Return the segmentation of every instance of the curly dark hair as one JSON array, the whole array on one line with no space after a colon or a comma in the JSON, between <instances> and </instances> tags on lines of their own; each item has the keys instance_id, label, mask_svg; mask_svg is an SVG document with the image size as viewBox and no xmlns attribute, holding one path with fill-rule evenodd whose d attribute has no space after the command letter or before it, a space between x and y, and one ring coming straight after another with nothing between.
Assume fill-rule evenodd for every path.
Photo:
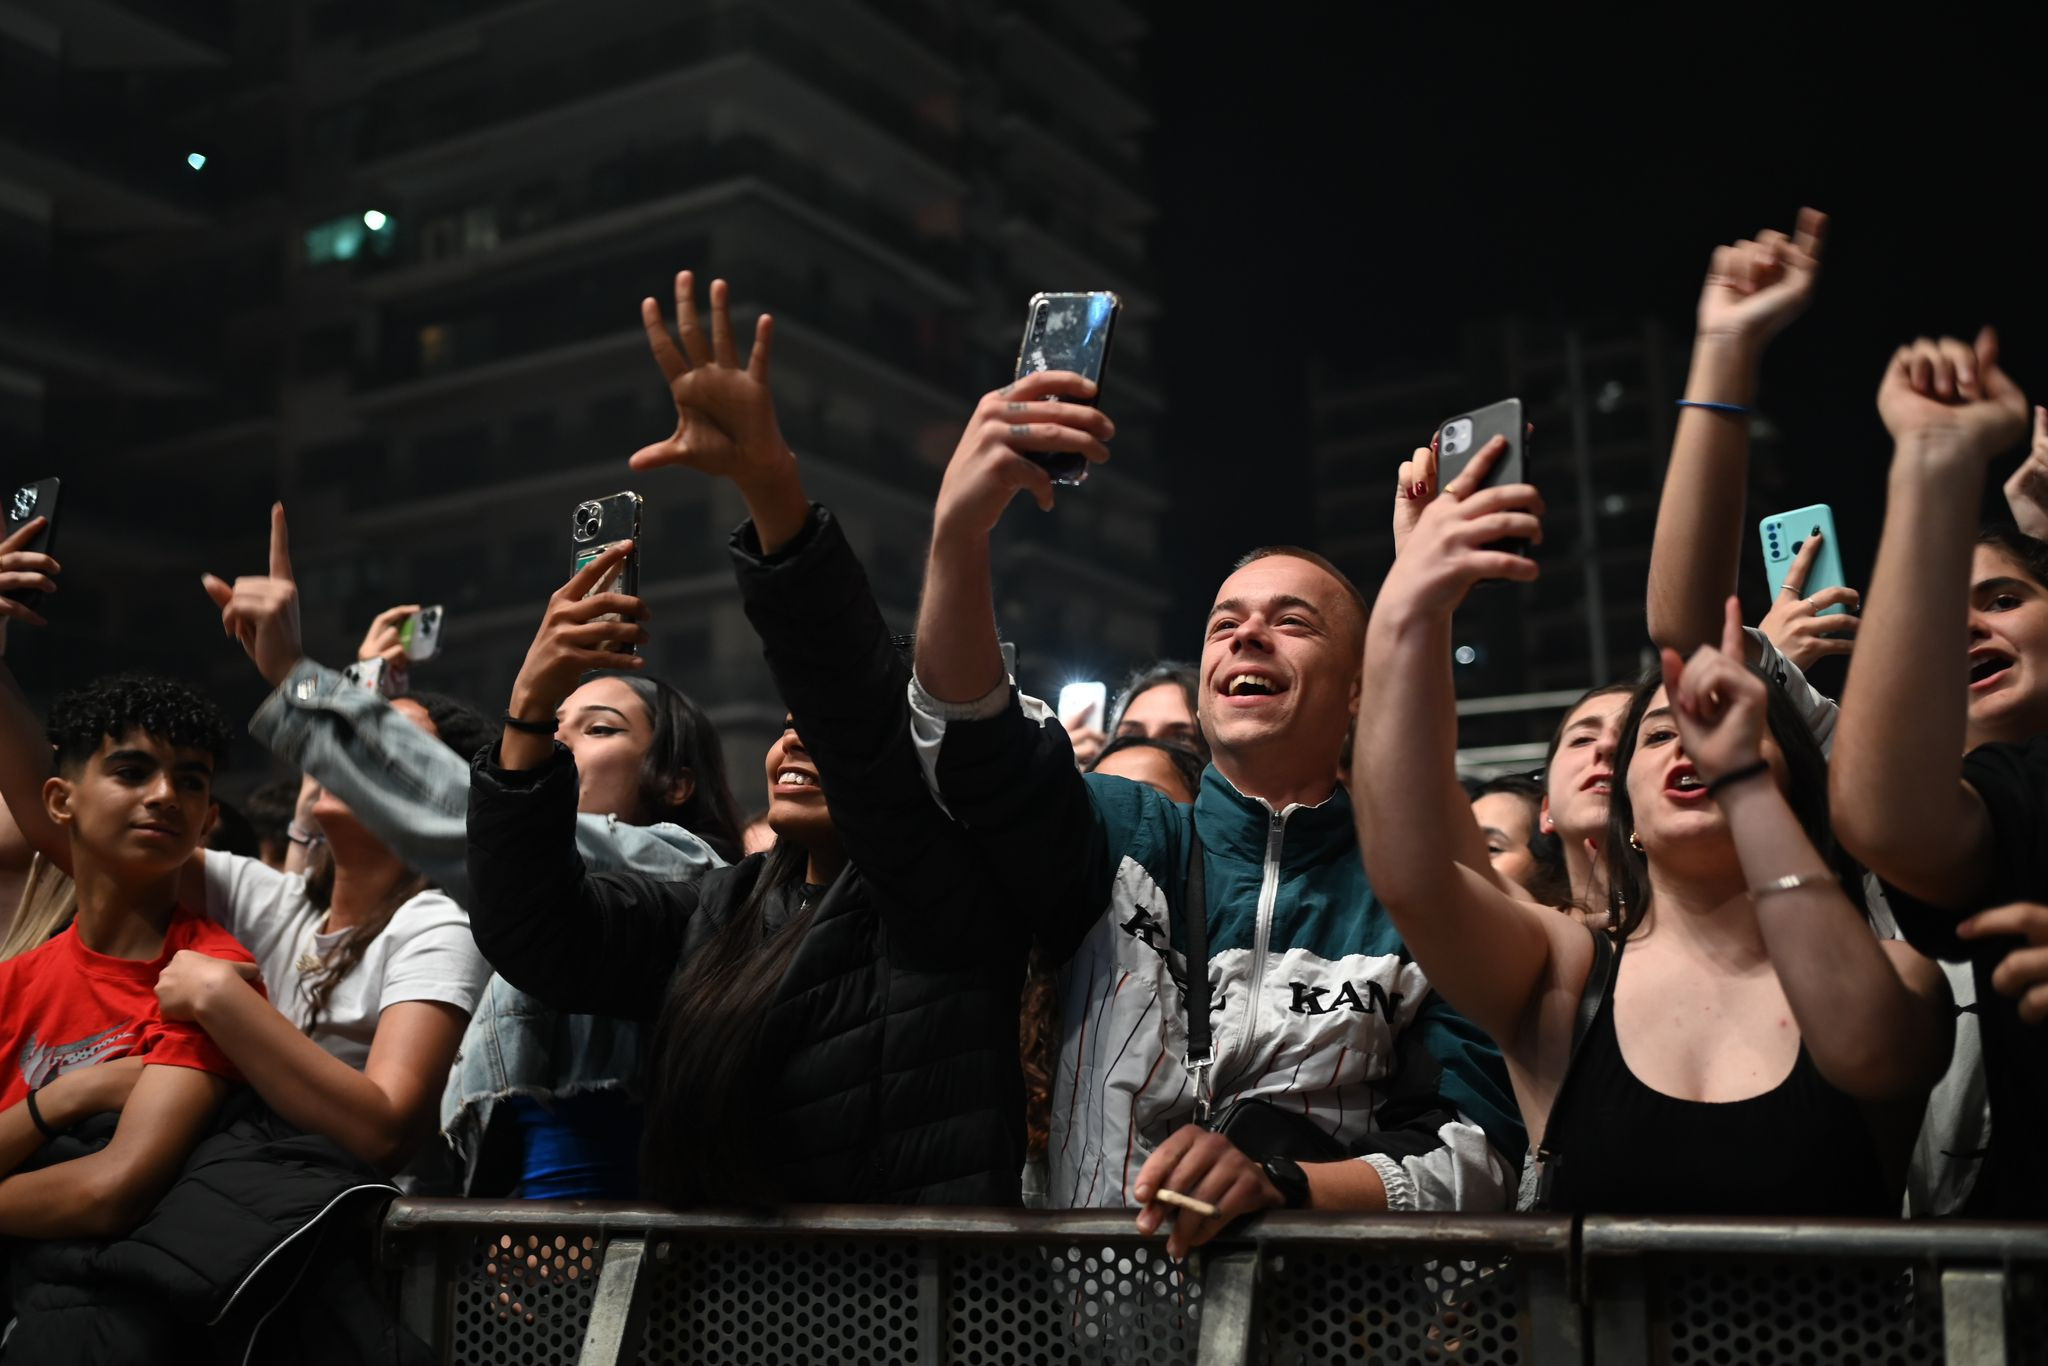
<instances>
[{"instance_id":1,"label":"curly dark hair","mask_svg":"<svg viewBox=\"0 0 2048 1366\"><path fill-rule=\"evenodd\" d=\"M83 766L107 739L119 740L137 730L160 742L209 753L218 769L228 756L231 732L224 716L214 704L185 684L156 675L122 674L102 678L62 695L51 709L45 728L59 770L74 771Z\"/></svg>"}]
</instances>

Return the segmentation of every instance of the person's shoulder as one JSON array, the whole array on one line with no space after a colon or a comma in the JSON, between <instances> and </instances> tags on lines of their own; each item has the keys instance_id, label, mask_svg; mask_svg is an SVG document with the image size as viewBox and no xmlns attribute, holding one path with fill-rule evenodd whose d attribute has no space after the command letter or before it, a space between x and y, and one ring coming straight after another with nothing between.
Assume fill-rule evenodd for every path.
<instances>
[{"instance_id":1,"label":"person's shoulder","mask_svg":"<svg viewBox=\"0 0 2048 1366\"><path fill-rule=\"evenodd\" d=\"M303 895L304 875L277 870L258 859L209 848L204 853L204 869L208 882L240 906L256 901L274 901Z\"/></svg>"},{"instance_id":2,"label":"person's shoulder","mask_svg":"<svg viewBox=\"0 0 2048 1366\"><path fill-rule=\"evenodd\" d=\"M1963 775L1988 802L2026 800L2037 806L2048 801L2048 735L2038 735L2024 741L1987 743L1969 751L1964 760Z\"/></svg>"},{"instance_id":3,"label":"person's shoulder","mask_svg":"<svg viewBox=\"0 0 2048 1366\"><path fill-rule=\"evenodd\" d=\"M207 956L254 962L254 956L229 930L206 916L181 907L175 914L167 936L167 945L203 953Z\"/></svg>"},{"instance_id":4,"label":"person's shoulder","mask_svg":"<svg viewBox=\"0 0 2048 1366\"><path fill-rule=\"evenodd\" d=\"M466 910L440 888L427 888L417 893L402 904L388 922L384 934L398 938L407 938L438 929L454 927L469 932L471 922Z\"/></svg>"}]
</instances>

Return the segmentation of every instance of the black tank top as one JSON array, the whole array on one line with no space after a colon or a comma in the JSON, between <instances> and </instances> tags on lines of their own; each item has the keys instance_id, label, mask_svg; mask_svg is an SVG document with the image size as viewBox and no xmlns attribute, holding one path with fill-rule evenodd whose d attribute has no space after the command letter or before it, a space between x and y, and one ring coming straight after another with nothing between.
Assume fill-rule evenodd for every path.
<instances>
[{"instance_id":1,"label":"black tank top","mask_svg":"<svg viewBox=\"0 0 2048 1366\"><path fill-rule=\"evenodd\" d=\"M1681 1100L1651 1089L1631 1072L1622 1055L1614 1020L1614 992L1610 989L1581 1044L1569 1086L1551 1115L1544 1145L1559 1154L1548 1207L1562 1213L1888 1216L1900 1213L1900 1195L1889 1189L1868 1123L1858 1103L1823 1079L1802 1043L1792 1073L1775 1089L1747 1099L1721 1103Z\"/></svg>"}]
</instances>

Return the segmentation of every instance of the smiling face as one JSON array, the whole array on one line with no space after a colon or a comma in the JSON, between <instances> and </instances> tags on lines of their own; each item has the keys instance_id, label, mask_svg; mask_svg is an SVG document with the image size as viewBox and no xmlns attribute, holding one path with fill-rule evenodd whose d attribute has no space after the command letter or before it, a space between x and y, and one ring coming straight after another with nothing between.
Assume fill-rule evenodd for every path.
<instances>
[{"instance_id":1,"label":"smiling face","mask_svg":"<svg viewBox=\"0 0 2048 1366\"><path fill-rule=\"evenodd\" d=\"M1968 746L1993 741L2020 741L2048 731L2048 593L2019 565L1995 547L1979 545L1973 561L1969 624Z\"/></svg>"},{"instance_id":2,"label":"smiling face","mask_svg":"<svg viewBox=\"0 0 2048 1366\"><path fill-rule=\"evenodd\" d=\"M1661 860L1682 865L1702 860L1714 868L1737 860L1724 816L1683 750L1665 689L1660 686L1654 693L1637 728L1634 750L1629 759L1625 779L1635 832L1653 866ZM1767 729L1760 748L1781 791L1789 791L1789 774L1783 752Z\"/></svg>"},{"instance_id":3,"label":"smiling face","mask_svg":"<svg viewBox=\"0 0 2048 1366\"><path fill-rule=\"evenodd\" d=\"M1155 684L1132 699L1117 722L1116 737L1134 736L1195 747L1199 744L1196 719L1189 709L1186 696L1181 686L1169 681Z\"/></svg>"},{"instance_id":4,"label":"smiling face","mask_svg":"<svg viewBox=\"0 0 2048 1366\"><path fill-rule=\"evenodd\" d=\"M1546 795L1541 820L1571 846L1600 840L1608 818L1614 759L1630 697L1626 688L1588 698L1569 714L1560 729L1560 740L1545 770Z\"/></svg>"},{"instance_id":5,"label":"smiling face","mask_svg":"<svg viewBox=\"0 0 2048 1366\"><path fill-rule=\"evenodd\" d=\"M795 729L791 718L785 717L784 730L767 751L765 765L769 796L767 824L778 838L791 838L810 849L817 846L821 837L828 837L832 829L830 813L816 768Z\"/></svg>"},{"instance_id":6,"label":"smiling face","mask_svg":"<svg viewBox=\"0 0 2048 1366\"><path fill-rule=\"evenodd\" d=\"M558 710L558 738L572 751L579 777L579 812L615 816L628 823L644 823L642 780L646 756L653 741L653 721L644 702L623 679L602 676L573 691Z\"/></svg>"},{"instance_id":7,"label":"smiling face","mask_svg":"<svg viewBox=\"0 0 2048 1366\"><path fill-rule=\"evenodd\" d=\"M95 753L46 781L44 794L47 811L71 837L74 856L126 883L151 881L176 873L208 836L218 812L211 797L214 758L203 750L173 745L137 729L119 739L105 738Z\"/></svg>"},{"instance_id":8,"label":"smiling face","mask_svg":"<svg viewBox=\"0 0 2048 1366\"><path fill-rule=\"evenodd\" d=\"M1230 770L1254 763L1307 775L1332 775L1355 712L1364 622L1350 594L1329 572L1308 561L1280 553L1259 559L1232 574L1223 584L1209 616L1201 663L1200 721L1219 764L1236 781Z\"/></svg>"}]
</instances>

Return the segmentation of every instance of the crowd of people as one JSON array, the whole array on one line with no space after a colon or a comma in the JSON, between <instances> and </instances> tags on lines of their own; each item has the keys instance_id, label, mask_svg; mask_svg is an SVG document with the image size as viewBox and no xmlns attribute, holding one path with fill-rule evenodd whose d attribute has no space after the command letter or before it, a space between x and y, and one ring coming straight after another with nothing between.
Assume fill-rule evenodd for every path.
<instances>
[{"instance_id":1,"label":"crowd of people","mask_svg":"<svg viewBox=\"0 0 2048 1366\"><path fill-rule=\"evenodd\" d=\"M1534 775L1461 782L1450 624L1475 585L1538 576L1546 506L1536 486L1490 480L1501 438L1444 481L1434 442L1389 465L1397 560L1371 597L1312 549L1247 546L1217 588L1195 664L1161 661L1136 672L1097 730L1070 732L1011 678L997 630L990 537L1019 492L1053 510L1047 453L1109 461L1116 423L1087 377L1040 371L981 398L944 473L915 638L892 637L839 522L811 499L775 416L768 316L742 355L723 283L676 277L674 327L651 298L641 320L678 414L674 433L630 456L646 478L729 480L749 513L730 541L739 591L788 715L760 763L766 833L747 821L712 722L637 651L662 625L612 578L630 543L588 561L550 597L510 695L485 709L427 692L392 698L304 655L284 509L274 509L267 572L204 582L229 636L273 689L248 731L300 779L259 793L234 831L211 790L233 729L204 695L160 676L107 677L34 714L0 662L0 855L24 880L1 960L0 1236L120 1241L170 1205L232 1116L318 1145L336 1171L415 1191L515 1198L648 1198L681 1206L823 1202L1126 1207L1178 1257L1259 1209L2048 1216L2048 1066L2048 440L2048 418L2001 368L1996 334L1912 341L1878 375L1877 407L1895 446L1868 611L1847 586L1805 593L1812 537L1765 620L1745 626L1735 597L1760 357L1814 294L1827 222L1810 209L1794 225L1714 252L1657 524L1644 610L1660 663L1641 678L1588 679ZM63 574L25 525L0 550L0 654L25 647ZM2014 525L1978 525L1989 467L2027 442L2007 489ZM399 660L403 606L372 622L359 656ZM1849 655L1840 702L1807 682L1808 667Z\"/></svg>"}]
</instances>

